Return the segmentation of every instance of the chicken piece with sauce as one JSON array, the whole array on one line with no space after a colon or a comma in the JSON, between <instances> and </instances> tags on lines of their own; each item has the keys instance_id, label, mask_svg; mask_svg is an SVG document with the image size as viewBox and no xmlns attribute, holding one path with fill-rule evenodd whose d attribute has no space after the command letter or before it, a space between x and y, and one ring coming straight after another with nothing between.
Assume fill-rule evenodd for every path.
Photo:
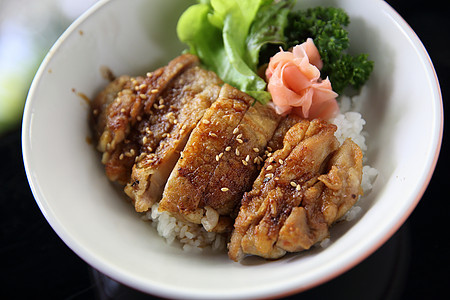
<instances>
[{"instance_id":1,"label":"chicken piece with sauce","mask_svg":"<svg viewBox=\"0 0 450 300\"><path fill-rule=\"evenodd\" d=\"M160 200L167 179L178 159L191 133L205 112L218 97L222 82L214 73L203 69L197 65L188 69L172 81L158 99L158 103L155 103L151 114L146 118L141 127L143 132L142 141L143 146L146 145L146 149L141 153L133 167L130 181L125 188L125 192L134 202L136 211L141 212L147 211L155 202Z\"/></svg>"},{"instance_id":2,"label":"chicken piece with sauce","mask_svg":"<svg viewBox=\"0 0 450 300\"><path fill-rule=\"evenodd\" d=\"M102 154L102 162L105 166L106 175L110 180L125 184L130 180L131 169L137 156L141 153L141 146L138 140L143 137L138 127L151 111L156 100L171 81L188 68L198 64L198 57L191 55L183 55L174 59L167 65L156 70L145 77L141 76L135 77L124 75L114 80L102 91L98 95L91 104L92 118L92 126L94 134L94 139L98 142L97 148Z\"/></svg>"},{"instance_id":3,"label":"chicken piece with sauce","mask_svg":"<svg viewBox=\"0 0 450 300\"><path fill-rule=\"evenodd\" d=\"M349 139L340 146L334 135L337 126L316 119L310 122L306 120L299 122L288 131L284 139L283 148L275 152L269 157L254 184L252 190L244 195L238 216L235 222L229 245L229 257L238 262L246 254L257 255L265 258L274 259L281 257L287 252L295 252L305 250L329 236L329 227L344 214L357 200L362 193L361 187L362 167L362 153L359 147Z\"/></svg>"},{"instance_id":4,"label":"chicken piece with sauce","mask_svg":"<svg viewBox=\"0 0 450 300\"><path fill-rule=\"evenodd\" d=\"M217 99L222 83L220 79L215 73L200 68L198 58L190 54L184 54L170 61L168 65L149 73L144 77L137 77L121 76L109 84L96 98L92 104L94 136L98 141L98 150L103 153L102 160L108 178L125 186L125 192L131 199L135 206L136 211L141 212L147 211L155 201L160 199L164 185L183 148L192 130L203 115L207 108Z\"/></svg>"},{"instance_id":5,"label":"chicken piece with sauce","mask_svg":"<svg viewBox=\"0 0 450 300\"><path fill-rule=\"evenodd\" d=\"M231 230L235 211L244 192L250 189L258 173L258 165L262 164L262 157L267 143L271 138L279 122L280 118L272 108L254 102L252 97L226 84L222 88L218 99L207 111L191 135L181 156L168 179L159 207L159 211L168 211L177 218L197 224L202 224L206 230L220 232Z\"/></svg>"}]
</instances>

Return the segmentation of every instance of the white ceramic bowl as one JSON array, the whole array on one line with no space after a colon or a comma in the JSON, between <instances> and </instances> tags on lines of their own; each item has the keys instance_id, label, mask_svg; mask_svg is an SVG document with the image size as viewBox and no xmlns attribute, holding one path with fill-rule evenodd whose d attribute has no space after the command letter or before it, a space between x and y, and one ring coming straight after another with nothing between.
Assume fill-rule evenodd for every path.
<instances>
[{"instance_id":1,"label":"white ceramic bowl","mask_svg":"<svg viewBox=\"0 0 450 300\"><path fill-rule=\"evenodd\" d=\"M331 232L331 244L325 249L318 248L275 261L249 260L242 264L230 261L225 254L188 254L164 242L149 223L143 222L121 195L106 179L99 155L86 140L90 135L87 121L89 106L80 94L93 98L107 83L100 71L105 65L116 74L143 74L165 64L183 49L176 37L175 28L178 17L190 3L183 0L114 0L101 1L75 22L61 37L47 55L34 80L26 104L23 122L23 153L26 170L33 193L42 212L61 239L86 262L113 279L142 291L166 297L185 298L251 298L280 296L304 290L325 282L356 265L376 250L397 230L410 214L426 189L437 160L442 136L443 113L440 89L433 66L421 42L404 20L384 0L299 1L302 7L320 4L330 4L342 7L349 13L352 22L349 28L353 51L368 52L375 63L374 72L364 91L363 115L367 121L368 141L368 162L380 172L372 192L361 200L363 211L354 221L337 224Z\"/></svg>"}]
</instances>

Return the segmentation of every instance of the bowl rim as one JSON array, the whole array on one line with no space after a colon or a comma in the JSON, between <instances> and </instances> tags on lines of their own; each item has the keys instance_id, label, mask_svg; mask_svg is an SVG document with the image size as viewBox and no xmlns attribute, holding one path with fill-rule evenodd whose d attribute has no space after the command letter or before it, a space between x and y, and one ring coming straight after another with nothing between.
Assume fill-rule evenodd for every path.
<instances>
[{"instance_id":1,"label":"bowl rim","mask_svg":"<svg viewBox=\"0 0 450 300\"><path fill-rule=\"evenodd\" d=\"M41 191L38 183L33 181L32 170L30 137L32 125L32 112L33 102L38 84L45 73L46 68L54 55L67 38L77 31L79 26L94 15L102 8L114 0L99 0L69 26L50 49L39 68L31 84L25 104L22 122L22 149L23 161L27 178L35 200L44 216L58 236L81 258L86 262L100 271L108 275L113 274L112 278L126 285L130 285L129 274L117 274L116 268L105 263L101 260L97 260L96 255L88 251L69 236L63 226L50 212L45 200L46 196ZM299 288L277 293L277 297L287 296L307 290L324 283L344 273L359 264L373 253L391 238L405 222L420 201L428 186L434 172L439 156L442 143L444 122L443 101L438 78L429 54L417 35L407 22L403 19L399 13L383 0L371 0L381 6L400 27L404 33L412 42L424 63L426 63L429 76L433 78L432 83L433 97L438 104L439 113L439 120L434 120L439 129L435 137L436 146L434 156L428 162L430 166L423 182L414 200L408 208L396 222L377 242L373 244L356 258L338 269L333 271L327 276L322 277ZM152 293L168 297L186 297L185 291L169 290L165 287L153 287ZM149 294L149 290L139 286L133 287ZM190 297L209 297L213 295L195 294Z\"/></svg>"}]
</instances>

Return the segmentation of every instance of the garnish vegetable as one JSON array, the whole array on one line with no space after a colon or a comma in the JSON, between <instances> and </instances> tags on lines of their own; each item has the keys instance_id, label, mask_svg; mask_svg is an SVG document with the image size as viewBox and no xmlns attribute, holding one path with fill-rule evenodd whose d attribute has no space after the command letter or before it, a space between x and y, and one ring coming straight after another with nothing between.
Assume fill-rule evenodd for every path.
<instances>
[{"instance_id":1,"label":"garnish vegetable","mask_svg":"<svg viewBox=\"0 0 450 300\"><path fill-rule=\"evenodd\" d=\"M287 24L287 16L293 1L283 1L279 2L263 0L212 0L202 1L188 8L180 18L177 27L178 38L189 46L189 51L199 57L205 67L214 71L226 82L247 93L263 103L268 102L271 98L269 93L265 91L266 83L257 73L259 53L260 47L266 43L280 44L284 42L283 30Z\"/></svg>"},{"instance_id":2,"label":"garnish vegetable","mask_svg":"<svg viewBox=\"0 0 450 300\"><path fill-rule=\"evenodd\" d=\"M361 54L354 56L350 55L346 51L349 47L349 42L348 33L344 27L348 26L350 22L349 17L343 9L331 7L318 7L305 10L294 11L290 13L288 17L289 21L286 30L286 34L288 41L288 48L303 42L308 38L312 38L319 51L322 60L324 65L321 71L322 78L329 77L334 91L341 94L348 85L357 91L364 85L373 69L373 61L368 60L368 54Z\"/></svg>"},{"instance_id":3,"label":"garnish vegetable","mask_svg":"<svg viewBox=\"0 0 450 300\"><path fill-rule=\"evenodd\" d=\"M216 72L224 81L249 94L262 103L266 103L271 99L265 80L258 75L258 68L269 62L269 58L277 52L281 46L286 51L312 37L324 64L320 77L330 79L334 91L341 95L348 86L358 90L368 79L373 67L373 62L368 60L368 54L353 56L347 53L349 45L348 32L344 29L350 22L348 15L341 8L319 7L303 10L293 11L295 0L199 0L198 3L188 8L179 19L177 27L177 33L180 40L189 46L189 52L198 56L205 67Z\"/></svg>"}]
</instances>

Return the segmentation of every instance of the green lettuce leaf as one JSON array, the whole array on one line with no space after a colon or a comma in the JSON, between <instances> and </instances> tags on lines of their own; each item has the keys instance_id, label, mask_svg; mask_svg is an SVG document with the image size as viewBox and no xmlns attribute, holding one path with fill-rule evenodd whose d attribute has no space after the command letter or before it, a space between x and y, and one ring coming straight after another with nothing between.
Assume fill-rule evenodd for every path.
<instances>
[{"instance_id":1,"label":"green lettuce leaf","mask_svg":"<svg viewBox=\"0 0 450 300\"><path fill-rule=\"evenodd\" d=\"M249 94L262 103L268 102L271 98L269 93L265 91L266 83L257 73L259 53L261 46L267 43L281 43L289 6L293 1L286 1L276 2L272 0L204 0L188 8L179 19L177 26L177 33L180 40L189 46L189 52L198 56L205 67L216 72L225 82Z\"/></svg>"},{"instance_id":2,"label":"green lettuce leaf","mask_svg":"<svg viewBox=\"0 0 450 300\"><path fill-rule=\"evenodd\" d=\"M267 44L271 44L283 46L286 46L287 40L285 36L284 31L288 24L288 14L297 0L287 0L278 2L268 1L262 6L256 15L255 20L250 29L250 31L247 37L248 59L249 64L256 66L259 64L259 54L262 47Z\"/></svg>"}]
</instances>

